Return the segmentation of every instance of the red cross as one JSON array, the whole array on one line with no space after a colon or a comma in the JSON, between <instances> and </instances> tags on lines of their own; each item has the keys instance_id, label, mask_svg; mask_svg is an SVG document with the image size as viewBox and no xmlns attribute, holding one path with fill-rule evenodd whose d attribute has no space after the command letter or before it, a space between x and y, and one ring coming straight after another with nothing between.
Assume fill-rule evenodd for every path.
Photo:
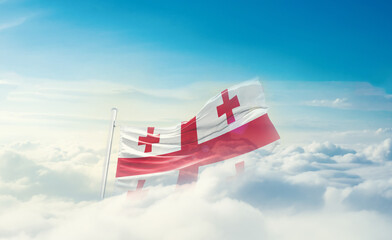
<instances>
[{"instance_id":1,"label":"red cross","mask_svg":"<svg viewBox=\"0 0 392 240\"><path fill-rule=\"evenodd\" d=\"M154 127L148 127L147 134L147 136L146 137L140 136L139 139L138 145L146 145L145 148L145 153L153 151L152 150L152 144L157 143L159 143L160 138L160 134L156 135L152 135L154 132Z\"/></svg>"},{"instance_id":2,"label":"red cross","mask_svg":"<svg viewBox=\"0 0 392 240\"><path fill-rule=\"evenodd\" d=\"M218 117L223 116L221 115L226 114L227 122L229 124L233 123L235 120L235 118L233 114L233 109L240 106L240 104L237 96L235 96L231 99L229 99L228 92L227 88L226 90L222 91L221 96L222 94L223 104L217 106Z\"/></svg>"}]
</instances>

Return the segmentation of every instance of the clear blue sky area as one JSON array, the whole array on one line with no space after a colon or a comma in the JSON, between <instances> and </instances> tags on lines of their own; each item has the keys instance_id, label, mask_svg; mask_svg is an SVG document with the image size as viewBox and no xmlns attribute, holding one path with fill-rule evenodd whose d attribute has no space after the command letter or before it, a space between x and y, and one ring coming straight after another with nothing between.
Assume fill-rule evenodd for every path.
<instances>
[{"instance_id":1,"label":"clear blue sky area","mask_svg":"<svg viewBox=\"0 0 392 240\"><path fill-rule=\"evenodd\" d=\"M220 81L224 80L237 81L245 80L255 76L288 81L365 81L392 93L392 1L386 1L44 1L2 0L0 4L0 71L15 72L24 75L75 81L90 78L125 82L138 79L145 85L169 86L202 80Z\"/></svg>"}]
</instances>

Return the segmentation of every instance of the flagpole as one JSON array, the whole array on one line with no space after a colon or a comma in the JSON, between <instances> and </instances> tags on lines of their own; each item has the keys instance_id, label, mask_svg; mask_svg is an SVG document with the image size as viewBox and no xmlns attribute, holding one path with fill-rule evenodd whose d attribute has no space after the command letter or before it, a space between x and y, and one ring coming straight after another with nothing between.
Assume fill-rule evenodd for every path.
<instances>
[{"instance_id":1,"label":"flagpole","mask_svg":"<svg viewBox=\"0 0 392 240\"><path fill-rule=\"evenodd\" d=\"M112 115L112 119L111 123L109 139L107 148L106 159L104 164L103 175L102 184L101 195L101 199L104 199L105 195L105 191L107 179L108 170L109 166L111 152L113 136L115 125L116 118L117 114L117 108L113 108L111 109Z\"/></svg>"}]
</instances>

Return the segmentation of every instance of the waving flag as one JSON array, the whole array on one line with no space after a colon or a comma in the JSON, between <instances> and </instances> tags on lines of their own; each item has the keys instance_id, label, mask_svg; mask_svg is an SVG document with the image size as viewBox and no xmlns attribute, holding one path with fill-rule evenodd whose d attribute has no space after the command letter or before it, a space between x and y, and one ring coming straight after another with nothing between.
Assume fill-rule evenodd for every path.
<instances>
[{"instance_id":1,"label":"waving flag","mask_svg":"<svg viewBox=\"0 0 392 240\"><path fill-rule=\"evenodd\" d=\"M120 149L117 167L116 178L119 180L139 178L135 189L141 189L146 181L142 176L157 175L168 173L177 178L177 184L189 183L197 180L199 167L208 165L244 154L269 144L279 139L279 135L268 117L263 90L259 81L248 81L225 90L208 101L198 114L191 119L171 128L160 128L152 126L144 128L135 128L127 127L122 129ZM236 168L242 168L241 164Z\"/></svg>"}]
</instances>

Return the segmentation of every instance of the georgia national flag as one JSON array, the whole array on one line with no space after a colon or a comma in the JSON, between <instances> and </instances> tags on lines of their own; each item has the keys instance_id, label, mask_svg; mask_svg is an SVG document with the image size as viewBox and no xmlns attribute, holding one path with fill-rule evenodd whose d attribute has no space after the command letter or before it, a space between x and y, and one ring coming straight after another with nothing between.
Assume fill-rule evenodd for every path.
<instances>
[{"instance_id":1,"label":"georgia national flag","mask_svg":"<svg viewBox=\"0 0 392 240\"><path fill-rule=\"evenodd\" d=\"M126 127L121 130L120 150L118 160L116 175L116 186L121 189L126 189L131 191L140 190L145 186L161 184L166 181L182 184L197 180L199 168L211 164L239 156L267 145L279 139L279 135L268 117L262 85L259 81L248 81L224 90L219 94L209 100L197 115L188 121L183 122L171 128L162 128L151 126L140 128Z\"/></svg>"}]
</instances>

